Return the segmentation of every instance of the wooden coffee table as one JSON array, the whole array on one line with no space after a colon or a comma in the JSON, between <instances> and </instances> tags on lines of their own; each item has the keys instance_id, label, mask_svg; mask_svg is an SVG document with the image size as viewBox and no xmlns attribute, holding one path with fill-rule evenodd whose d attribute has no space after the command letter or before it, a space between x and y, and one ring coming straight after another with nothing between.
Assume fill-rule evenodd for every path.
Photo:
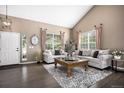
<instances>
[{"instance_id":1,"label":"wooden coffee table","mask_svg":"<svg viewBox=\"0 0 124 93\"><path fill-rule=\"evenodd\" d=\"M63 58L55 58L55 68L57 68L57 64L59 64L66 67L67 69L67 77L70 77L72 75L71 70L72 68L77 67L85 67L85 72L87 70L88 64L88 60L86 59L82 59L70 61L66 60Z\"/></svg>"}]
</instances>

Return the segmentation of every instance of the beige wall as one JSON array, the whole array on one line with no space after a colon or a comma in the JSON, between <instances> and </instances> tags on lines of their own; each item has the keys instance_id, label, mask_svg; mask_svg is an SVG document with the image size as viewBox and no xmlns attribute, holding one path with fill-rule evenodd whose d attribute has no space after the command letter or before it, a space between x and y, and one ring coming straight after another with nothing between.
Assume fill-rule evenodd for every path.
<instances>
[{"instance_id":1,"label":"beige wall","mask_svg":"<svg viewBox=\"0 0 124 93\"><path fill-rule=\"evenodd\" d=\"M94 6L94 8L92 8L84 18L74 27L72 32L71 33L71 38L75 40L76 41L75 31L77 30L78 31L87 31L92 30L94 25L99 25L101 22L103 25L102 42L102 48L104 49L108 48L112 49L116 48L120 49L124 49L124 6L114 6L116 5L110 6L112 5L108 6L98 5L100 6Z\"/></svg>"},{"instance_id":2,"label":"beige wall","mask_svg":"<svg viewBox=\"0 0 124 93\"><path fill-rule=\"evenodd\" d=\"M35 47L31 49L31 48L28 47L33 45L31 43L30 40L32 35L36 34L39 38L40 41L40 28L45 28L49 29L46 31L49 33L54 33L61 34L59 33L60 31L65 32L65 40L66 42L69 38L70 32L71 31L67 28L57 26L44 23L33 21L19 18L11 17L12 21L12 30L13 32L17 32L21 33L26 34L27 38L28 52L28 61L30 61L34 60L34 56L33 58L34 53L39 52L37 53L41 53L41 45L40 47L41 41L37 46L33 46ZM2 16L1 14L0 16Z\"/></svg>"}]
</instances>

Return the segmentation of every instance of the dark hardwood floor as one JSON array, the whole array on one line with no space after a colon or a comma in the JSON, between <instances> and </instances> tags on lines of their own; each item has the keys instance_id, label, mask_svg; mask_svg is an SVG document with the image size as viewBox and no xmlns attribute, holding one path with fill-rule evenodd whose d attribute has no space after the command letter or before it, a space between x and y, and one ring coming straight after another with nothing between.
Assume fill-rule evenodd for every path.
<instances>
[{"instance_id":1,"label":"dark hardwood floor","mask_svg":"<svg viewBox=\"0 0 124 93\"><path fill-rule=\"evenodd\" d=\"M61 88L61 87L53 77L46 71L42 65L43 64L29 64L27 65L19 65L15 66L3 67L1 68L0 66L0 88ZM117 88L115 87L120 88L120 87L123 88L124 86L124 73L122 72L115 72L109 76L98 82L92 86L90 87L94 88L98 87L99 88Z\"/></svg>"},{"instance_id":2,"label":"dark hardwood floor","mask_svg":"<svg viewBox=\"0 0 124 93\"><path fill-rule=\"evenodd\" d=\"M90 87L94 88L98 88L96 87L101 88L124 88L124 73L120 72L116 72L118 73L114 73L111 75L98 82L92 86Z\"/></svg>"},{"instance_id":3,"label":"dark hardwood floor","mask_svg":"<svg viewBox=\"0 0 124 93\"><path fill-rule=\"evenodd\" d=\"M23 65L15 67L15 66L10 67L1 69L0 72L0 87L3 88L1 87L6 88L56 88L61 87L51 75L43 68L42 64L30 64L26 65Z\"/></svg>"}]
</instances>

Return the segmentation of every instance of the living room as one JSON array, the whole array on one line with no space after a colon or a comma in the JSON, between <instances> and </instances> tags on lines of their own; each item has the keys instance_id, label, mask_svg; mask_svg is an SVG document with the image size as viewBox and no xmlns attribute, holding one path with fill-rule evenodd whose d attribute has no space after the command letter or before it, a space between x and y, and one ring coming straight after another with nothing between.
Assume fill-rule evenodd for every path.
<instances>
[{"instance_id":1,"label":"living room","mask_svg":"<svg viewBox=\"0 0 124 93\"><path fill-rule=\"evenodd\" d=\"M123 28L124 20L123 15L124 5L93 5L71 6L57 6L27 5L0 5L0 41L0 47L1 51L0 58L0 74L2 75L0 78L0 87L7 88L47 88L45 87L52 88L112 88L124 88L124 79L123 70L124 66L123 62L124 48L123 38L124 33ZM16 52L12 51L15 44ZM3 24L5 20L7 23L8 21L7 25ZM62 20L62 16L66 19ZM73 16L69 18L70 15L75 15ZM64 20L69 20L71 22L66 21ZM66 15L61 15L65 13ZM14 42L18 43L18 45Z\"/></svg>"}]
</instances>

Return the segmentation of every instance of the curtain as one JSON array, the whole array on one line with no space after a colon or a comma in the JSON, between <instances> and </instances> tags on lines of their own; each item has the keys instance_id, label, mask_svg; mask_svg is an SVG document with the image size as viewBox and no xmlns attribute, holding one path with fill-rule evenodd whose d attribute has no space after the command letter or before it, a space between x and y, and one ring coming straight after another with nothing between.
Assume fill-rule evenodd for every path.
<instances>
[{"instance_id":1,"label":"curtain","mask_svg":"<svg viewBox=\"0 0 124 93\"><path fill-rule=\"evenodd\" d=\"M102 28L103 30L102 25L101 23L99 27L95 26L97 25L94 26L96 31L96 47L97 49L101 49L101 45L102 33Z\"/></svg>"},{"instance_id":2,"label":"curtain","mask_svg":"<svg viewBox=\"0 0 124 93\"><path fill-rule=\"evenodd\" d=\"M64 43L64 38L65 32L61 32L60 30L60 36L61 44L61 48L64 49L65 48Z\"/></svg>"},{"instance_id":3,"label":"curtain","mask_svg":"<svg viewBox=\"0 0 124 93\"><path fill-rule=\"evenodd\" d=\"M44 29L40 28L41 36L41 50L44 51L45 51L46 45L45 47L46 37L46 30L48 29L42 30Z\"/></svg>"},{"instance_id":4,"label":"curtain","mask_svg":"<svg viewBox=\"0 0 124 93\"><path fill-rule=\"evenodd\" d=\"M77 41L76 45L77 51L80 47L80 37L81 31L76 31L77 36L76 40L77 38L76 42Z\"/></svg>"}]
</instances>

